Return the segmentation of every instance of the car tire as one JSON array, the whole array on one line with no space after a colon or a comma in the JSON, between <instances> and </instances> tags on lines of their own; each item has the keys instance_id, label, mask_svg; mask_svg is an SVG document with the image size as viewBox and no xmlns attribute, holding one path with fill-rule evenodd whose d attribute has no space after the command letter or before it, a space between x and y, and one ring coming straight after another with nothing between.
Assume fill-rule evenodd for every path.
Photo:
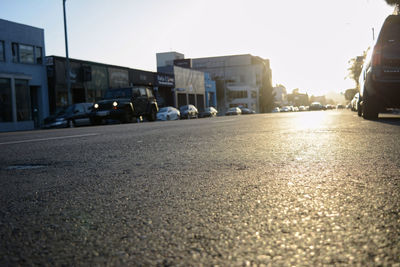
<instances>
[{"instance_id":1,"label":"car tire","mask_svg":"<svg viewBox=\"0 0 400 267\"><path fill-rule=\"evenodd\" d=\"M133 115L131 110L129 109L131 108L125 108L123 122L126 123L131 123L133 120Z\"/></svg>"},{"instance_id":2,"label":"car tire","mask_svg":"<svg viewBox=\"0 0 400 267\"><path fill-rule=\"evenodd\" d=\"M68 123L68 128L74 128L75 126L75 122L73 120L69 120Z\"/></svg>"},{"instance_id":3,"label":"car tire","mask_svg":"<svg viewBox=\"0 0 400 267\"><path fill-rule=\"evenodd\" d=\"M362 105L361 107L360 102L358 102L357 105L357 113L360 118L362 115Z\"/></svg>"},{"instance_id":4,"label":"car tire","mask_svg":"<svg viewBox=\"0 0 400 267\"><path fill-rule=\"evenodd\" d=\"M378 119L379 108L378 105L375 100L374 100L370 97L368 95L365 91L364 93L362 109L362 115L364 119L369 120L374 120Z\"/></svg>"},{"instance_id":5,"label":"car tire","mask_svg":"<svg viewBox=\"0 0 400 267\"><path fill-rule=\"evenodd\" d=\"M151 121L155 121L157 116L157 112L155 107L152 107L152 108L149 115L148 116L148 120Z\"/></svg>"}]
</instances>

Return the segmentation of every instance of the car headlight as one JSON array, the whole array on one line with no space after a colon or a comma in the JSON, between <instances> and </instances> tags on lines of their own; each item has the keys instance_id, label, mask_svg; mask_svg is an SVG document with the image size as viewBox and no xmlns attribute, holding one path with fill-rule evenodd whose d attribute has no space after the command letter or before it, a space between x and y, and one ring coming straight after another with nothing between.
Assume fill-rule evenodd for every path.
<instances>
[{"instance_id":1,"label":"car headlight","mask_svg":"<svg viewBox=\"0 0 400 267\"><path fill-rule=\"evenodd\" d=\"M113 103L114 108L115 107L119 105L118 104L115 100Z\"/></svg>"},{"instance_id":2,"label":"car headlight","mask_svg":"<svg viewBox=\"0 0 400 267\"><path fill-rule=\"evenodd\" d=\"M96 109L100 107L99 106L96 102L94 105L95 110Z\"/></svg>"}]
</instances>

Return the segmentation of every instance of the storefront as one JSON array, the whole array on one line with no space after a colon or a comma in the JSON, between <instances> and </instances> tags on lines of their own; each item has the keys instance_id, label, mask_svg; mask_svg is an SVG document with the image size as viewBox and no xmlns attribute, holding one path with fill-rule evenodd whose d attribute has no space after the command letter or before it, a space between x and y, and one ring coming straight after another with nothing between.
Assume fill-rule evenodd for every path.
<instances>
[{"instance_id":1,"label":"storefront","mask_svg":"<svg viewBox=\"0 0 400 267\"><path fill-rule=\"evenodd\" d=\"M40 127L43 120L48 114L48 100L47 89L46 68L43 61L44 49L44 30L0 19L0 28L3 29L0 33L0 131L6 131L29 130Z\"/></svg>"},{"instance_id":2,"label":"storefront","mask_svg":"<svg viewBox=\"0 0 400 267\"><path fill-rule=\"evenodd\" d=\"M175 97L174 91L175 83L174 75L170 74L159 73L155 73L155 85L154 89L157 100L159 107L170 106L176 106Z\"/></svg>"}]
</instances>

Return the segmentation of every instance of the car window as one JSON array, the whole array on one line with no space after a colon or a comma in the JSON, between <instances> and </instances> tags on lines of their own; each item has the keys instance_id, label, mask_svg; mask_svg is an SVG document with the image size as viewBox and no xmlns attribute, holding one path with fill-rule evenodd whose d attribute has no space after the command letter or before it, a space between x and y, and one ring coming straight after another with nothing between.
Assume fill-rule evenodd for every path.
<instances>
[{"instance_id":1,"label":"car window","mask_svg":"<svg viewBox=\"0 0 400 267\"><path fill-rule=\"evenodd\" d=\"M164 107L160 109L159 112L166 112L170 109L168 107Z\"/></svg>"},{"instance_id":2,"label":"car window","mask_svg":"<svg viewBox=\"0 0 400 267\"><path fill-rule=\"evenodd\" d=\"M122 98L130 98L131 96L131 90L127 89L114 89L106 91L105 97L104 97L105 99Z\"/></svg>"},{"instance_id":3,"label":"car window","mask_svg":"<svg viewBox=\"0 0 400 267\"><path fill-rule=\"evenodd\" d=\"M392 17L391 19L387 20L382 29L381 35L380 37L380 41L384 43L391 42L396 41L394 40L399 40L400 32L400 20Z\"/></svg>"},{"instance_id":4,"label":"car window","mask_svg":"<svg viewBox=\"0 0 400 267\"><path fill-rule=\"evenodd\" d=\"M148 98L149 97L154 97L153 94L153 92L148 88L146 88Z\"/></svg>"},{"instance_id":5,"label":"car window","mask_svg":"<svg viewBox=\"0 0 400 267\"><path fill-rule=\"evenodd\" d=\"M146 89L144 88L139 88L140 92L141 97L142 96L146 96Z\"/></svg>"},{"instance_id":6,"label":"car window","mask_svg":"<svg viewBox=\"0 0 400 267\"><path fill-rule=\"evenodd\" d=\"M84 106L81 104L77 104L75 107L75 108L74 112L83 113L85 112Z\"/></svg>"}]
</instances>

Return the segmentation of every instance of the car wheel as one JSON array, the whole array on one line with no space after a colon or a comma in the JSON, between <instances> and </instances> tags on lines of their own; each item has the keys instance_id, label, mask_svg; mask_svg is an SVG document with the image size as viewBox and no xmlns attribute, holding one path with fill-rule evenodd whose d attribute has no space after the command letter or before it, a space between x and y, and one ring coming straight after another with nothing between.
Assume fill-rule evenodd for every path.
<instances>
[{"instance_id":1,"label":"car wheel","mask_svg":"<svg viewBox=\"0 0 400 267\"><path fill-rule=\"evenodd\" d=\"M131 123L133 120L133 116L132 111L128 108L126 108L124 114L123 122L126 123Z\"/></svg>"},{"instance_id":2,"label":"car wheel","mask_svg":"<svg viewBox=\"0 0 400 267\"><path fill-rule=\"evenodd\" d=\"M151 110L150 114L148 116L148 120L150 121L154 121L156 120L157 112L155 108L153 107Z\"/></svg>"},{"instance_id":3,"label":"car wheel","mask_svg":"<svg viewBox=\"0 0 400 267\"><path fill-rule=\"evenodd\" d=\"M75 122L73 120L69 120L68 123L68 127L70 128L74 128L75 126Z\"/></svg>"},{"instance_id":4,"label":"car wheel","mask_svg":"<svg viewBox=\"0 0 400 267\"><path fill-rule=\"evenodd\" d=\"M358 116L360 116L361 118L362 114L362 108L360 104L360 102L358 102L357 105L357 112Z\"/></svg>"},{"instance_id":5,"label":"car wheel","mask_svg":"<svg viewBox=\"0 0 400 267\"><path fill-rule=\"evenodd\" d=\"M368 95L365 91L364 95L362 109L362 115L364 119L370 120L374 120L378 119L379 108L378 105L375 100L368 96Z\"/></svg>"}]
</instances>

